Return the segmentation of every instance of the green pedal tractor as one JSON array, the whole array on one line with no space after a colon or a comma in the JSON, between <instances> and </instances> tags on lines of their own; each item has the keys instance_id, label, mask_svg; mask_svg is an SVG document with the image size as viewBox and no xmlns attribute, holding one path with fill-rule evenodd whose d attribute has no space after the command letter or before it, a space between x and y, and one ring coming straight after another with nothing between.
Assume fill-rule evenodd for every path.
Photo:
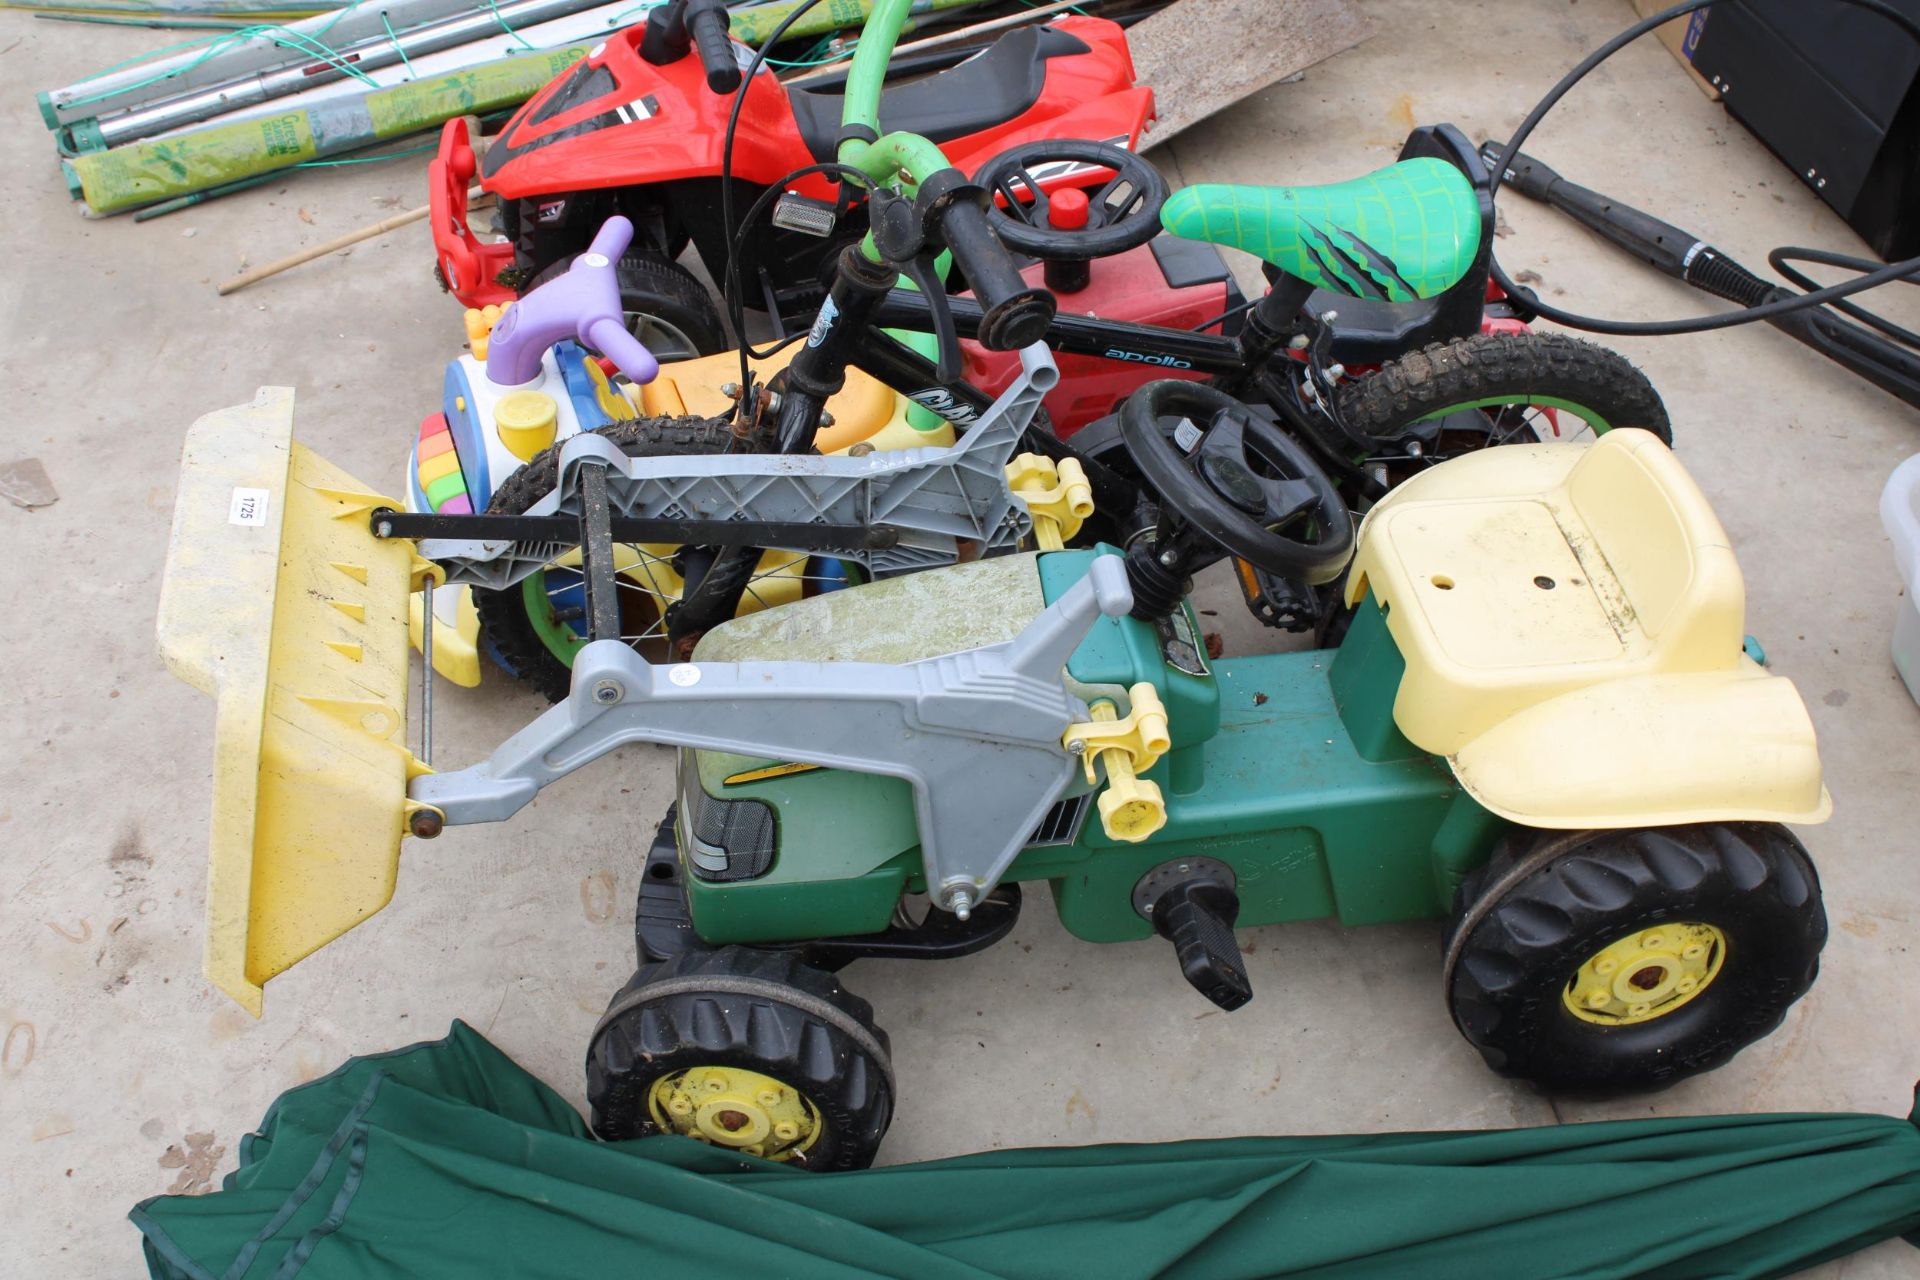
<instances>
[{"instance_id":1,"label":"green pedal tractor","mask_svg":"<svg viewBox=\"0 0 1920 1280\"><path fill-rule=\"evenodd\" d=\"M1556 1089L1610 1091L1655 1085L1717 1066L1773 1028L1813 980L1826 930L1814 865L1783 822L1818 822L1829 813L1811 722L1794 687L1747 656L1741 578L1723 530L1671 452L1650 434L1621 428L1591 444L1506 446L1437 465L1376 504L1357 533L1326 475L1273 425L1210 388L1167 381L1146 386L1123 409L1127 447L1166 500L1155 537L1130 548L1018 552L884 580L736 619L708 632L690 662L654 665L616 638L590 640L576 659L571 694L471 768L436 774L406 747L407 592L514 557L509 543L439 546L380 536L382 501L290 439L290 397L208 416L191 432L161 618L169 661L221 699L208 972L256 1010L262 981L385 905L403 833L509 818L547 784L632 741L681 745L679 800L646 859L639 901L640 970L612 1000L587 1055L595 1125L607 1137L670 1131L813 1168L857 1168L872 1159L897 1102L887 1036L835 972L854 958L964 955L1006 936L1028 883L1044 880L1064 926L1089 942L1165 939L1200 996L1233 1010L1252 998L1234 929L1303 919L1448 921L1442 987L1458 1027L1496 1069ZM1356 620L1336 650L1209 660L1182 584L1229 554L1324 582L1343 569ZM587 551L653 475L689 461L610 458L586 435L560 461L561 486L529 535L571 529ZM265 529L234 520L233 493L245 490ZM1208 426L1190 454L1166 421ZM731 466L795 469L801 459L731 459ZM870 460L811 458L812 470L856 469Z\"/></svg>"},{"instance_id":2,"label":"green pedal tractor","mask_svg":"<svg viewBox=\"0 0 1920 1280\"><path fill-rule=\"evenodd\" d=\"M218 698L206 971L255 1013L266 981L383 908L393 893L402 838L511 818L545 786L633 742L679 746L678 800L645 858L638 904L639 970L612 999L587 1052L594 1127L607 1138L666 1131L811 1169L855 1169L873 1160L899 1092L886 1034L836 975L852 959L962 956L1007 936L1028 886L1044 882L1064 927L1087 941L1165 945L1200 996L1227 1010L1253 998L1234 930L1298 920L1448 921L1441 985L1458 1028L1495 1069L1557 1090L1608 1091L1652 1086L1717 1066L1774 1027L1813 980L1826 930L1814 865L1784 822L1821 822L1829 811L1811 720L1793 685L1748 656L1742 580L1725 534L1692 480L1656 435L1620 426L1587 443L1517 444L1469 453L1417 472L1355 521L1325 462L1263 411L1194 381L1153 381L1126 399L1115 426L1148 501L1097 512L1110 481L1049 456L1035 414L1059 373L1045 344L1053 300L1021 278L988 227L991 196L916 135L880 132L869 109L907 5L886 0L859 47L835 172L867 189L875 231L841 256L831 293L783 384L742 400L778 449L636 457L618 433L578 432L543 454L541 496L514 512L409 514L294 441L290 392L203 417L188 434L159 619L168 664ZM507 593L577 551L584 630L565 698L467 769L435 771L427 695L417 752L409 740L409 600L419 592L429 670L435 587ZM940 252L970 281L994 348L1019 352L1020 376L950 446L827 458L810 451L822 408L903 268L934 286ZM1230 557L1269 575L1340 589L1353 617L1337 649L1212 659L1185 594L1194 574ZM706 567L673 616L676 662L653 663L622 639L618 546L692 547ZM856 567L858 584L736 618L736 603L764 549L833 558ZM874 339L876 360L903 377L932 363ZM1125 545L1064 548L1079 528L1111 525ZM1254 192L1286 222L1297 194Z\"/></svg>"},{"instance_id":3,"label":"green pedal tractor","mask_svg":"<svg viewBox=\"0 0 1920 1280\"><path fill-rule=\"evenodd\" d=\"M1339 649L1208 661L1189 605L1165 586L1229 552L1271 565L1280 551L1317 578L1345 563L1336 507L1319 505L1331 535L1292 549L1244 515L1250 474L1218 420L1195 461L1169 450L1152 414L1235 412L1202 388L1155 383L1126 407L1128 444L1170 500L1158 556L1127 559L1131 611L1095 620L1059 676L1077 710L1056 744L1069 778L1005 863L931 871L908 780L796 763L791 755L695 749L682 752L678 803L647 857L637 921L642 967L606 1010L587 1057L596 1128L609 1138L668 1130L829 1168L869 1161L891 1115L894 1085L884 1033L832 972L855 957L960 955L1000 939L1015 923L1023 883L1045 882L1063 926L1090 943L1166 938L1187 981L1229 1011L1252 999L1233 929L1329 916L1354 926L1435 917L1449 920L1442 986L1456 1025L1496 1069L1559 1090L1610 1091L1654 1085L1716 1066L1774 1027L1812 981L1826 930L1813 863L1781 821L1818 821L1828 812L1811 725L1794 689L1743 653L1741 580L1723 531L1671 453L1645 432L1611 432L1594 446L1501 449L1437 467L1392 494L1369 515L1346 591L1357 619ZM1012 641L1116 555L1074 551L991 560L845 592L722 626L695 653L695 661L919 662ZM969 822L993 822L962 753L950 765ZM917 894L932 900L918 926L901 909Z\"/></svg>"}]
</instances>

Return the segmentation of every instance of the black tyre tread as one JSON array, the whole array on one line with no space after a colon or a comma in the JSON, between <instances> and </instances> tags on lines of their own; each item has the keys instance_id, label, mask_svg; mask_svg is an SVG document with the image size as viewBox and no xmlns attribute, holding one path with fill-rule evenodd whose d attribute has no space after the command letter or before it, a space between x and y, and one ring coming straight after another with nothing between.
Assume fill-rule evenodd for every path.
<instances>
[{"instance_id":1,"label":"black tyre tread","mask_svg":"<svg viewBox=\"0 0 1920 1280\"><path fill-rule=\"evenodd\" d=\"M490 640L502 663L553 703L564 699L569 691L572 670L549 651L527 617L520 584L498 591L474 589L474 600L482 632ZM725 419L684 416L635 419L608 424L596 433L610 440L631 457L691 456L723 452L734 443L730 425ZM556 444L522 465L495 489L487 508L488 513L521 514L552 491L557 479L560 445Z\"/></svg>"},{"instance_id":2,"label":"black tyre tread","mask_svg":"<svg viewBox=\"0 0 1920 1280\"><path fill-rule=\"evenodd\" d=\"M616 275L624 305L631 311L652 310L681 330L693 341L700 356L711 355L729 349L726 329L712 295L689 270L652 252L628 251L616 265ZM570 254L546 266L531 278L523 294L566 272L578 254ZM633 305L646 299L651 306Z\"/></svg>"},{"instance_id":3,"label":"black tyre tread","mask_svg":"<svg viewBox=\"0 0 1920 1280\"><path fill-rule=\"evenodd\" d=\"M1772 1032L1814 981L1828 929L1815 865L1796 837L1783 825L1761 822L1725 822L1589 833L1517 830L1504 836L1487 862L1461 882L1443 948L1454 959L1446 975L1448 1002L1456 1025L1495 1070L1554 1089L1601 1094L1662 1085L1720 1066L1744 1047ZM1767 983L1766 998L1743 1003L1717 1034L1680 1049L1643 1076L1623 1071L1621 1062L1593 1055L1581 1061L1552 1060L1539 1034L1538 1017L1558 1013L1559 998L1523 1001L1513 992L1543 965L1565 981L1564 951L1584 934L1611 927L1603 921L1658 921L1644 913L1655 903L1678 904L1663 918L1685 918L1691 903L1712 902L1717 894L1722 902L1743 897L1782 923L1766 937L1780 951L1785 970ZM1520 866L1546 840L1559 847L1530 871ZM1481 902L1489 891L1501 895L1496 903ZM1472 930L1463 940L1457 937L1464 924Z\"/></svg>"},{"instance_id":4,"label":"black tyre tread","mask_svg":"<svg viewBox=\"0 0 1920 1280\"><path fill-rule=\"evenodd\" d=\"M1443 408L1492 395L1552 395L1592 409L1611 427L1641 427L1672 444L1671 424L1661 398L1643 373L1618 352L1557 332L1531 332L1524 334L1478 334L1412 351L1341 387L1336 394L1336 409L1350 426L1369 437L1386 440L1413 423Z\"/></svg>"},{"instance_id":5,"label":"black tyre tread","mask_svg":"<svg viewBox=\"0 0 1920 1280\"><path fill-rule=\"evenodd\" d=\"M657 1133L645 1103L654 1080L697 1064L730 1063L762 1071L802 1091L820 1111L827 1129L804 1163L810 1169L854 1169L869 1165L891 1120L896 1092L888 1038L874 1021L871 1004L843 988L835 974L808 965L796 953L732 946L711 951L689 951L669 961L643 967L612 1000L591 1038L585 1064L593 1131L608 1141Z\"/></svg>"}]
</instances>

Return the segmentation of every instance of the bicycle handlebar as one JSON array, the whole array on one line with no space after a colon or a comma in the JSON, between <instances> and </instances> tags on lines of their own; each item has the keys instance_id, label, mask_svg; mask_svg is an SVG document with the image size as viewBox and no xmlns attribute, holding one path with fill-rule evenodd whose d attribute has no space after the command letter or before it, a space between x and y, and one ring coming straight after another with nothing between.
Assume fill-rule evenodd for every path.
<instances>
[{"instance_id":1,"label":"bicycle handlebar","mask_svg":"<svg viewBox=\"0 0 1920 1280\"><path fill-rule=\"evenodd\" d=\"M980 304L983 313L978 339L987 349L1012 352L1042 339L1054 318L1057 302L1047 289L1026 283L1015 267L1011 255L994 234L986 217L991 196L957 169L947 167L921 182L919 202L931 237L946 246Z\"/></svg>"}]
</instances>

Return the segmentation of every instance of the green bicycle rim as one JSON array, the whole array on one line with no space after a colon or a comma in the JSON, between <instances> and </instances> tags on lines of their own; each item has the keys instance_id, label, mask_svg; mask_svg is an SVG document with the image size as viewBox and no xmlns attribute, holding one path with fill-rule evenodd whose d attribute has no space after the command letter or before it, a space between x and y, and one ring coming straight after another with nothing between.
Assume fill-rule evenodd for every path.
<instances>
[{"instance_id":1,"label":"green bicycle rim","mask_svg":"<svg viewBox=\"0 0 1920 1280\"><path fill-rule=\"evenodd\" d=\"M570 668L578 651L586 644L586 640L554 617L545 586L545 570L538 570L523 580L522 594L529 621L535 633L555 659Z\"/></svg>"},{"instance_id":2,"label":"green bicycle rim","mask_svg":"<svg viewBox=\"0 0 1920 1280\"><path fill-rule=\"evenodd\" d=\"M1434 411L1414 421L1419 422L1431 421L1467 410L1491 407L1544 406L1565 410L1578 416L1591 427L1597 437L1611 428L1607 421L1588 407L1562 397L1521 395L1493 395L1477 399L1460 402Z\"/></svg>"}]
</instances>

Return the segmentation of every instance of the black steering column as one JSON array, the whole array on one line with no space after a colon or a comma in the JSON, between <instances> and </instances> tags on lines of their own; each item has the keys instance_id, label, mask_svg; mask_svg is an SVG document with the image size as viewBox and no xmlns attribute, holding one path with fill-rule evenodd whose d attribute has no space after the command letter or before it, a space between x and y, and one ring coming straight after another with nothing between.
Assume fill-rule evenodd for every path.
<instances>
[{"instance_id":1,"label":"black steering column","mask_svg":"<svg viewBox=\"0 0 1920 1280\"><path fill-rule=\"evenodd\" d=\"M1127 570L1135 596L1134 616L1146 619L1164 617L1177 607L1195 573L1231 554L1273 573L1319 584L1336 579L1350 559L1356 539L1352 516L1333 482L1305 448L1247 406L1215 388L1189 381L1163 380L1147 384L1130 396L1119 413L1123 440L1140 473L1159 496L1160 519L1152 537L1137 540L1128 552Z\"/></svg>"}]
</instances>

